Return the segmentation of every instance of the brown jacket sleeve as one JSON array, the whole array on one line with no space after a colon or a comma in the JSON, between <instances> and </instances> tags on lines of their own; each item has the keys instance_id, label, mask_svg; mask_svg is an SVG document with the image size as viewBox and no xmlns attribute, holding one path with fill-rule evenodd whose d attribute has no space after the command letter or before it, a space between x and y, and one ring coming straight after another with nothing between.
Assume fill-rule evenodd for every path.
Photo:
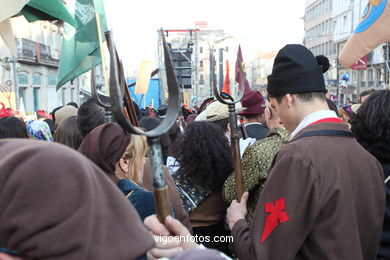
<instances>
[{"instance_id":1,"label":"brown jacket sleeve","mask_svg":"<svg viewBox=\"0 0 390 260\"><path fill-rule=\"evenodd\" d=\"M236 223L232 230L232 235L234 239L234 250L239 259L294 259L301 246L307 237L314 224L315 217L318 213L319 207L316 184L317 181L313 173L312 166L306 162L293 156L285 155L278 159L270 172L268 181L261 195L255 211L253 222L250 228L246 220L241 220Z\"/></svg>"},{"instance_id":2,"label":"brown jacket sleeve","mask_svg":"<svg viewBox=\"0 0 390 260\"><path fill-rule=\"evenodd\" d=\"M175 216L175 218L179 220L183 225L187 227L192 234L192 228L190 223L188 214L186 212L183 207L181 199L176 187L176 186L172 177L169 173L167 167L164 166L164 175L167 183L169 194ZM142 186L147 189L153 191L153 184L151 168L150 160L147 157L146 159L143 178L143 182Z\"/></svg>"}]
</instances>

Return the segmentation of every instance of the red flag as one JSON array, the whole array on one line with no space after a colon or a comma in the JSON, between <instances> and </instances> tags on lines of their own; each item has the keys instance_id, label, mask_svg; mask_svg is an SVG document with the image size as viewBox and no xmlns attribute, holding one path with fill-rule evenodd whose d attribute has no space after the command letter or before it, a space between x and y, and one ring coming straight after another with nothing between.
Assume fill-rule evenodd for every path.
<instances>
[{"instance_id":1,"label":"red flag","mask_svg":"<svg viewBox=\"0 0 390 260\"><path fill-rule=\"evenodd\" d=\"M230 84L229 67L229 63L227 59L226 61L226 73L223 87L222 92L223 92L230 95Z\"/></svg>"},{"instance_id":2,"label":"red flag","mask_svg":"<svg viewBox=\"0 0 390 260\"><path fill-rule=\"evenodd\" d=\"M235 66L235 81L240 84L242 77L241 73L239 69L239 64L242 63L243 63L243 58L240 45L239 46L237 56L237 58ZM246 78L245 83L245 93L244 95L253 90L250 87L248 80Z\"/></svg>"}]
</instances>

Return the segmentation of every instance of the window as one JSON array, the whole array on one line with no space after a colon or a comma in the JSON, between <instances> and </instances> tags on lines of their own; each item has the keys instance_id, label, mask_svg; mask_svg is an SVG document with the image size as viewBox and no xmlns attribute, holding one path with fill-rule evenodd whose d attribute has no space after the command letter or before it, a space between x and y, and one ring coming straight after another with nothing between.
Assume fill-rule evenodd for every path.
<instances>
[{"instance_id":1,"label":"window","mask_svg":"<svg viewBox=\"0 0 390 260\"><path fill-rule=\"evenodd\" d=\"M18 77L18 83L21 84L29 84L29 82L28 75L26 74L19 74Z\"/></svg>"},{"instance_id":2,"label":"window","mask_svg":"<svg viewBox=\"0 0 390 260\"><path fill-rule=\"evenodd\" d=\"M33 77L33 85L42 85L42 80L40 75L36 74L34 74Z\"/></svg>"},{"instance_id":3,"label":"window","mask_svg":"<svg viewBox=\"0 0 390 260\"><path fill-rule=\"evenodd\" d=\"M199 83L200 85L204 85L204 75L202 74L200 74L200 78Z\"/></svg>"},{"instance_id":4,"label":"window","mask_svg":"<svg viewBox=\"0 0 390 260\"><path fill-rule=\"evenodd\" d=\"M373 71L372 70L368 70L368 81L371 82L373 81Z\"/></svg>"},{"instance_id":5,"label":"window","mask_svg":"<svg viewBox=\"0 0 390 260\"><path fill-rule=\"evenodd\" d=\"M203 47L200 47L200 48L199 52L202 53L203 53Z\"/></svg>"},{"instance_id":6,"label":"window","mask_svg":"<svg viewBox=\"0 0 390 260\"><path fill-rule=\"evenodd\" d=\"M56 81L56 77L55 73L51 72L50 72L48 76L48 85L54 86L58 83Z\"/></svg>"},{"instance_id":7,"label":"window","mask_svg":"<svg viewBox=\"0 0 390 260\"><path fill-rule=\"evenodd\" d=\"M203 68L203 60L201 60L200 63L200 65L199 65L202 70Z\"/></svg>"},{"instance_id":8,"label":"window","mask_svg":"<svg viewBox=\"0 0 390 260\"><path fill-rule=\"evenodd\" d=\"M19 97L22 98L23 106L26 107L26 88L20 87L19 90ZM19 104L20 107L22 104Z\"/></svg>"},{"instance_id":9,"label":"window","mask_svg":"<svg viewBox=\"0 0 390 260\"><path fill-rule=\"evenodd\" d=\"M74 98L75 96L75 88L71 88L71 100L72 102L76 100Z\"/></svg>"},{"instance_id":10,"label":"window","mask_svg":"<svg viewBox=\"0 0 390 260\"><path fill-rule=\"evenodd\" d=\"M65 100L66 89L64 88L62 88L62 104L64 107L66 103Z\"/></svg>"},{"instance_id":11,"label":"window","mask_svg":"<svg viewBox=\"0 0 390 260\"><path fill-rule=\"evenodd\" d=\"M38 111L40 109L39 106L39 88L33 88L33 92L34 106L34 111Z\"/></svg>"}]
</instances>

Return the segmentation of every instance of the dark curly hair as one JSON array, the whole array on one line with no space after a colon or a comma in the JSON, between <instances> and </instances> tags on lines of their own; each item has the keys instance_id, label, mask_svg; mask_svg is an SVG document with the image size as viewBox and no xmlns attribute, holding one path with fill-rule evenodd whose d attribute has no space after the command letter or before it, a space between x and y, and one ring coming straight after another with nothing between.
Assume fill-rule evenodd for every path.
<instances>
[{"instance_id":1,"label":"dark curly hair","mask_svg":"<svg viewBox=\"0 0 390 260\"><path fill-rule=\"evenodd\" d=\"M204 121L200 121L189 124L179 146L180 151L177 159L180 165L180 168L177 174L184 174L194 183L206 190L213 191L221 187L227 178L233 171L232 151L227 139L220 128L210 123Z\"/></svg>"},{"instance_id":2,"label":"dark curly hair","mask_svg":"<svg viewBox=\"0 0 390 260\"><path fill-rule=\"evenodd\" d=\"M381 90L374 93L361 105L356 115L351 116L351 129L354 134L357 141L368 151L382 163L390 163L390 111L389 107L390 103L390 90Z\"/></svg>"}]
</instances>

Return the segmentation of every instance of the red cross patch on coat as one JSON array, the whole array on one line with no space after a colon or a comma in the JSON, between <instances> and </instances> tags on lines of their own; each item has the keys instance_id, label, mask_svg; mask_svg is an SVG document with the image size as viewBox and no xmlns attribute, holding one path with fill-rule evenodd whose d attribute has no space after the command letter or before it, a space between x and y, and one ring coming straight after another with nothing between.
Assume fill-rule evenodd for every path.
<instances>
[{"instance_id":1,"label":"red cross patch on coat","mask_svg":"<svg viewBox=\"0 0 390 260\"><path fill-rule=\"evenodd\" d=\"M281 198L273 202L267 203L264 204L266 214L266 219L262 236L260 242L263 243L277 226L281 223L287 222L289 219L288 215L287 215L285 203L285 198Z\"/></svg>"}]
</instances>

